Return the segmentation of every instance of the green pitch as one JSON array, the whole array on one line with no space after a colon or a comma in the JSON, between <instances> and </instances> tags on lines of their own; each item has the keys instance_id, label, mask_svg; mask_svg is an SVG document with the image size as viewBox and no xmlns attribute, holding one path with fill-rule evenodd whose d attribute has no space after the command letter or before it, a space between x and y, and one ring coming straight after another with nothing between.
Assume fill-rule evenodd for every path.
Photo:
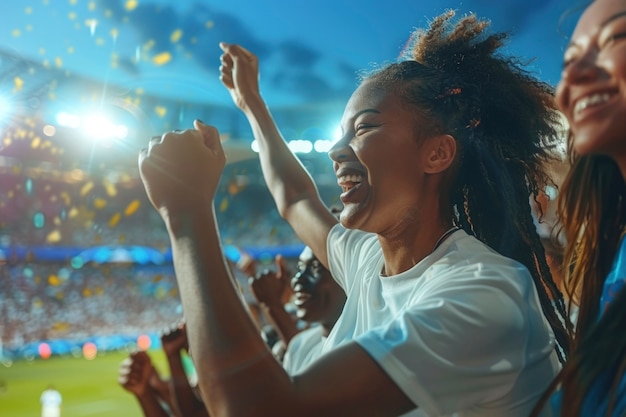
<instances>
[{"instance_id":1,"label":"green pitch","mask_svg":"<svg viewBox=\"0 0 626 417\"><path fill-rule=\"evenodd\" d=\"M47 360L21 361L15 362L10 366L0 365L0 417L28 417L39 416L41 412L39 397L49 384L53 384L63 397L61 417L142 417L143 413L133 395L121 388L117 382L119 366L128 353L109 352L98 356L93 360L70 357L53 357ZM150 350L149 354L162 377L169 377L169 372L165 358L161 350Z\"/></svg>"}]
</instances>

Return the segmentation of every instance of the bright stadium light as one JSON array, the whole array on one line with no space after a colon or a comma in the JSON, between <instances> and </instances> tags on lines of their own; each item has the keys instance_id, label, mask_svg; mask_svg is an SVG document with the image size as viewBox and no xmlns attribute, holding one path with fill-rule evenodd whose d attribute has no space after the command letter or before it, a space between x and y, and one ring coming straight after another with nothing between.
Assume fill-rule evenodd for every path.
<instances>
[{"instance_id":1,"label":"bright stadium light","mask_svg":"<svg viewBox=\"0 0 626 417\"><path fill-rule=\"evenodd\" d=\"M251 150L257 153L259 152L259 146L257 141L255 140L253 140L251 144Z\"/></svg>"},{"instance_id":2,"label":"bright stadium light","mask_svg":"<svg viewBox=\"0 0 626 417\"><path fill-rule=\"evenodd\" d=\"M58 113L56 118L59 125L65 127L69 127L73 129L78 129L80 126L80 116L66 112L62 111L62 112Z\"/></svg>"},{"instance_id":3,"label":"bright stadium light","mask_svg":"<svg viewBox=\"0 0 626 417\"><path fill-rule=\"evenodd\" d=\"M314 148L316 152L321 153L328 153L334 144L333 141L323 139L319 139L314 142Z\"/></svg>"},{"instance_id":4,"label":"bright stadium light","mask_svg":"<svg viewBox=\"0 0 626 417\"><path fill-rule=\"evenodd\" d=\"M81 118L77 115L66 112L59 112L56 117L57 123L61 126L72 128L78 128L81 124Z\"/></svg>"},{"instance_id":5,"label":"bright stadium light","mask_svg":"<svg viewBox=\"0 0 626 417\"><path fill-rule=\"evenodd\" d=\"M99 115L93 115L95 116L90 116L84 119L83 124L83 128L86 133L97 139L124 139L128 133L128 128L123 125L118 125L112 122L103 116Z\"/></svg>"},{"instance_id":6,"label":"bright stadium light","mask_svg":"<svg viewBox=\"0 0 626 417\"><path fill-rule=\"evenodd\" d=\"M289 148L295 153L310 153L313 149L313 145L310 141L306 140L293 140L288 143Z\"/></svg>"}]
</instances>

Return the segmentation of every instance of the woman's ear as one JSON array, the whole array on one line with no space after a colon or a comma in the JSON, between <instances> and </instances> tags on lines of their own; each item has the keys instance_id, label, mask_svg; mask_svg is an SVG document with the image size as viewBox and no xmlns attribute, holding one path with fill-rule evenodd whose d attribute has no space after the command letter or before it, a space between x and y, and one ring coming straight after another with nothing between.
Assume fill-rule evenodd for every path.
<instances>
[{"instance_id":1,"label":"woman's ear","mask_svg":"<svg viewBox=\"0 0 626 417\"><path fill-rule=\"evenodd\" d=\"M423 145L427 148L425 153L426 159L424 165L424 172L428 174L438 174L448 169L455 160L457 148L456 140L452 136L445 134L447 135L439 135L426 139L426 143Z\"/></svg>"}]
</instances>

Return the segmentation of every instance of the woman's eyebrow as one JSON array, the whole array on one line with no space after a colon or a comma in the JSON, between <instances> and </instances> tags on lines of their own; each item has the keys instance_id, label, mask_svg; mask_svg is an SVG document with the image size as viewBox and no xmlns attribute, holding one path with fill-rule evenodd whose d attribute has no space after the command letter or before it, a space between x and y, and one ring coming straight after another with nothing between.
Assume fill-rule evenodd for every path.
<instances>
[{"instance_id":1,"label":"woman's eyebrow","mask_svg":"<svg viewBox=\"0 0 626 417\"><path fill-rule=\"evenodd\" d=\"M626 16L626 9L625 11L619 12L605 20L605 21L601 23L600 27L602 28L604 27L613 21L621 17Z\"/></svg>"},{"instance_id":2,"label":"woman's eyebrow","mask_svg":"<svg viewBox=\"0 0 626 417\"><path fill-rule=\"evenodd\" d=\"M599 28L602 29L615 20L619 19L621 17L625 17L626 15L626 9L625 11L619 12L611 16L604 21L600 24ZM566 45L565 50L566 51L571 47L577 46L576 45L575 41L571 41Z\"/></svg>"}]
</instances>

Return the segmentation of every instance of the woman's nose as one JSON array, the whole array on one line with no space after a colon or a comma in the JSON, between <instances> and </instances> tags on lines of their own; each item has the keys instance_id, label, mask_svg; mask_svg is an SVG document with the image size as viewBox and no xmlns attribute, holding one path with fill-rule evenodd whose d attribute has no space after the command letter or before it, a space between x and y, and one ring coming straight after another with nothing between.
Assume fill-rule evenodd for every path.
<instances>
[{"instance_id":1,"label":"woman's nose","mask_svg":"<svg viewBox=\"0 0 626 417\"><path fill-rule=\"evenodd\" d=\"M329 157L334 161L339 162L347 159L350 151L350 148L346 145L344 141L340 140L332 146L328 153Z\"/></svg>"},{"instance_id":2,"label":"woman's nose","mask_svg":"<svg viewBox=\"0 0 626 417\"><path fill-rule=\"evenodd\" d=\"M597 52L590 50L569 61L562 71L562 79L570 83L580 83L595 79L599 76L601 69L597 61Z\"/></svg>"}]
</instances>

